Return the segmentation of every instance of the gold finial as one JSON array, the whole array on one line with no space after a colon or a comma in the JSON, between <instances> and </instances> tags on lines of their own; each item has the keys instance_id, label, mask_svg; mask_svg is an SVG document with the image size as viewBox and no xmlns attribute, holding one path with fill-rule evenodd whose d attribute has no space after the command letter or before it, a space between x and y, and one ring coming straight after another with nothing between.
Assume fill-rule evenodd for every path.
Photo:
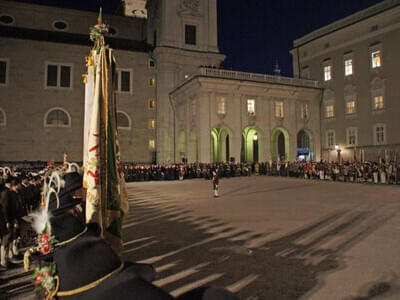
<instances>
[{"instance_id":1,"label":"gold finial","mask_svg":"<svg viewBox=\"0 0 400 300\"><path fill-rule=\"evenodd\" d=\"M100 9L98 19L98 24L102 24L102 7L100 7Z\"/></svg>"}]
</instances>

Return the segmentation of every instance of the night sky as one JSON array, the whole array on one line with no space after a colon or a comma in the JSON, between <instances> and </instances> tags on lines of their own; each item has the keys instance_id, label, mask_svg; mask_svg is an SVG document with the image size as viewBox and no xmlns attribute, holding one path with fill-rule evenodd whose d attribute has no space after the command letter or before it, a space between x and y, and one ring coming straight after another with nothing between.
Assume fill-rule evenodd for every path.
<instances>
[{"instance_id":1,"label":"night sky","mask_svg":"<svg viewBox=\"0 0 400 300\"><path fill-rule=\"evenodd\" d=\"M292 61L289 52L293 45L294 40L314 30L384 0L217 0L218 6L219 47L221 52L227 56L222 66L228 69L251 72L272 74L277 60L281 69L281 75L292 76ZM24 2L37 3L97 11L101 5L105 13L114 13L120 4L119 0L34 0L20 0Z\"/></svg>"}]
</instances>

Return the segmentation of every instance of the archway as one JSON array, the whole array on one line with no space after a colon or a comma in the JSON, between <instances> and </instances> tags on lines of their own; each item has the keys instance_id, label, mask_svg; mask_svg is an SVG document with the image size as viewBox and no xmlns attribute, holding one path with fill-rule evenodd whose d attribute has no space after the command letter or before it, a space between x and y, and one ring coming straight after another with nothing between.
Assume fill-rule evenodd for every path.
<instances>
[{"instance_id":1,"label":"archway","mask_svg":"<svg viewBox=\"0 0 400 300\"><path fill-rule=\"evenodd\" d=\"M178 161L180 161L184 158L186 158L186 141L185 132L181 130L178 136Z\"/></svg>"},{"instance_id":2,"label":"archway","mask_svg":"<svg viewBox=\"0 0 400 300\"><path fill-rule=\"evenodd\" d=\"M261 135L258 130L254 127L248 127L246 128L245 128L242 134L241 158L241 161L251 162L255 162L259 161L259 155L260 149L259 151L259 146Z\"/></svg>"},{"instance_id":3,"label":"archway","mask_svg":"<svg viewBox=\"0 0 400 300\"><path fill-rule=\"evenodd\" d=\"M308 130L302 129L298 132L297 137L297 160L301 160L299 161L305 160L307 161L314 160L315 156L313 139L312 135Z\"/></svg>"},{"instance_id":4,"label":"archway","mask_svg":"<svg viewBox=\"0 0 400 300\"><path fill-rule=\"evenodd\" d=\"M225 162L229 161L230 157L231 149L231 140L232 134L230 129L225 126L219 126L213 128L211 132L211 158L212 162Z\"/></svg>"},{"instance_id":5,"label":"archway","mask_svg":"<svg viewBox=\"0 0 400 300\"><path fill-rule=\"evenodd\" d=\"M290 160L290 152L289 150L290 140L288 131L285 129L280 127L276 127L278 128L273 129L271 135L271 159L276 160L280 159L281 160Z\"/></svg>"}]
</instances>

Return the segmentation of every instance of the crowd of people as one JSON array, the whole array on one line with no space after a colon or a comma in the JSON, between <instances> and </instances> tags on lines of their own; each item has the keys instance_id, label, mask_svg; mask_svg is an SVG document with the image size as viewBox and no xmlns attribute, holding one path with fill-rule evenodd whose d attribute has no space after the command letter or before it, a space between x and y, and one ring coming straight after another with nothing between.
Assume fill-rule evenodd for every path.
<instances>
[{"instance_id":1,"label":"crowd of people","mask_svg":"<svg viewBox=\"0 0 400 300\"><path fill-rule=\"evenodd\" d=\"M317 162L297 162L280 161L276 162L238 163L197 163L167 164L163 165L153 164L125 164L123 167L126 182L137 181L168 180L177 180L201 178L207 179L211 179L213 170L217 170L219 177L234 177L255 175L274 176L280 176L300 178L352 182L364 182L388 184L400 184L400 164L393 162L346 162L342 163L321 161Z\"/></svg>"},{"instance_id":2,"label":"crowd of people","mask_svg":"<svg viewBox=\"0 0 400 300\"><path fill-rule=\"evenodd\" d=\"M1 268L5 269L8 268L10 262L20 259L19 246L25 221L22 219L39 206L41 196L41 176L24 173L16 173L14 169L8 169L0 168L0 226L1 248Z\"/></svg>"}]
</instances>

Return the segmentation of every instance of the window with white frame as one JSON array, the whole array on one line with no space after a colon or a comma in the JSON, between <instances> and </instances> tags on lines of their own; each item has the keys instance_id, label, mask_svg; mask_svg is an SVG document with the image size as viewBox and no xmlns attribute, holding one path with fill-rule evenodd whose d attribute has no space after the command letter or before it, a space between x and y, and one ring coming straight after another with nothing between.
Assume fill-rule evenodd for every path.
<instances>
[{"instance_id":1,"label":"window with white frame","mask_svg":"<svg viewBox=\"0 0 400 300\"><path fill-rule=\"evenodd\" d=\"M8 83L8 59L0 59L0 86L3 85L7 85Z\"/></svg>"},{"instance_id":2,"label":"window with white frame","mask_svg":"<svg viewBox=\"0 0 400 300\"><path fill-rule=\"evenodd\" d=\"M371 52L371 66L373 69L378 68L382 66L382 51L380 50L376 50Z\"/></svg>"},{"instance_id":3,"label":"window with white frame","mask_svg":"<svg viewBox=\"0 0 400 300\"><path fill-rule=\"evenodd\" d=\"M253 99L248 99L247 102L247 111L249 115L255 115L255 100Z\"/></svg>"},{"instance_id":4,"label":"window with white frame","mask_svg":"<svg viewBox=\"0 0 400 300\"><path fill-rule=\"evenodd\" d=\"M386 138L386 128L385 124L376 124L374 127L374 141L376 145L378 145L385 144Z\"/></svg>"},{"instance_id":5,"label":"window with white frame","mask_svg":"<svg viewBox=\"0 0 400 300\"><path fill-rule=\"evenodd\" d=\"M374 110L380 110L384 109L384 97L381 95L377 95L379 96L374 96L373 99L373 106Z\"/></svg>"},{"instance_id":6,"label":"window with white frame","mask_svg":"<svg viewBox=\"0 0 400 300\"><path fill-rule=\"evenodd\" d=\"M305 120L309 119L309 107L308 103L302 103L301 106L301 119Z\"/></svg>"},{"instance_id":7,"label":"window with white frame","mask_svg":"<svg viewBox=\"0 0 400 300\"><path fill-rule=\"evenodd\" d=\"M333 118L334 116L334 104L332 103L327 103L325 106L325 117L328 118Z\"/></svg>"},{"instance_id":8,"label":"window with white frame","mask_svg":"<svg viewBox=\"0 0 400 300\"><path fill-rule=\"evenodd\" d=\"M131 129L131 121L129 116L126 112L120 111L118 111L117 114L117 125L118 129Z\"/></svg>"},{"instance_id":9,"label":"window with white frame","mask_svg":"<svg viewBox=\"0 0 400 300\"><path fill-rule=\"evenodd\" d=\"M283 101L275 101L275 117L278 118L283 118L284 116L284 110Z\"/></svg>"},{"instance_id":10,"label":"window with white frame","mask_svg":"<svg viewBox=\"0 0 400 300\"><path fill-rule=\"evenodd\" d=\"M353 74L353 59L351 58L347 58L346 60L345 58L344 64L345 72L345 76L349 76Z\"/></svg>"},{"instance_id":11,"label":"window with white frame","mask_svg":"<svg viewBox=\"0 0 400 300\"><path fill-rule=\"evenodd\" d=\"M5 112L1 107L0 109L0 126L6 126L6 116Z\"/></svg>"},{"instance_id":12,"label":"window with white frame","mask_svg":"<svg viewBox=\"0 0 400 300\"><path fill-rule=\"evenodd\" d=\"M328 64L323 67L324 75L324 81L330 81L332 78L332 65Z\"/></svg>"},{"instance_id":13,"label":"window with white frame","mask_svg":"<svg viewBox=\"0 0 400 300\"><path fill-rule=\"evenodd\" d=\"M71 118L69 114L65 109L61 108L55 107L46 112L45 117L45 121L44 126L47 127L70 127L71 125Z\"/></svg>"},{"instance_id":14,"label":"window with white frame","mask_svg":"<svg viewBox=\"0 0 400 300\"><path fill-rule=\"evenodd\" d=\"M131 69L117 69L117 91L123 93L131 93L132 91L132 78L133 78Z\"/></svg>"},{"instance_id":15,"label":"window with white frame","mask_svg":"<svg viewBox=\"0 0 400 300\"><path fill-rule=\"evenodd\" d=\"M48 62L50 63L46 63L46 72L45 70L46 78L46 87L51 88L71 88L72 86L72 64L52 63Z\"/></svg>"},{"instance_id":16,"label":"window with white frame","mask_svg":"<svg viewBox=\"0 0 400 300\"><path fill-rule=\"evenodd\" d=\"M334 147L335 143L336 145L335 135L335 131L333 130L327 130L326 133L326 146L329 148Z\"/></svg>"},{"instance_id":17,"label":"window with white frame","mask_svg":"<svg viewBox=\"0 0 400 300\"><path fill-rule=\"evenodd\" d=\"M358 132L357 128L353 127L349 127L351 128L347 128L346 132L347 138L347 143L349 146L353 146L357 145L357 141L358 137L357 138Z\"/></svg>"},{"instance_id":18,"label":"window with white frame","mask_svg":"<svg viewBox=\"0 0 400 300\"><path fill-rule=\"evenodd\" d=\"M225 97L218 97L217 100L217 112L218 114L222 114L222 115L226 114L226 101Z\"/></svg>"},{"instance_id":19,"label":"window with white frame","mask_svg":"<svg viewBox=\"0 0 400 300\"><path fill-rule=\"evenodd\" d=\"M356 112L356 101L352 99L351 99L347 101L346 102L346 113L349 114L355 114Z\"/></svg>"}]
</instances>

